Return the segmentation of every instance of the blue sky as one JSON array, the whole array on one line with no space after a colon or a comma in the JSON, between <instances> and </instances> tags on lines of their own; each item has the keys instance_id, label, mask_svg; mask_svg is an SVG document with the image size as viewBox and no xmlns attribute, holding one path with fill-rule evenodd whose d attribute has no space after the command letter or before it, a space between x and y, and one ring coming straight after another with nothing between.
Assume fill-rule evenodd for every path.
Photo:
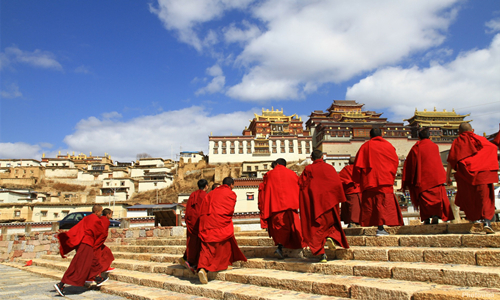
<instances>
[{"instance_id":1,"label":"blue sky","mask_svg":"<svg viewBox=\"0 0 500 300\"><path fill-rule=\"evenodd\" d=\"M251 118L263 108L283 108L286 114L299 114L305 121L312 110L324 110L335 100L352 99L365 104L365 109L381 112L393 122L412 116L415 109L455 109L460 113L471 113L472 124L478 133L498 131L500 120L500 2L493 0L459 1L455 0L389 1L254 1L250 0L106 1L7 1L1 1L0 91L0 158L41 158L42 153L53 157L60 151L102 155L106 152L119 161L134 160L138 152L168 158L180 150L207 151L209 135L240 134Z\"/></svg>"}]
</instances>

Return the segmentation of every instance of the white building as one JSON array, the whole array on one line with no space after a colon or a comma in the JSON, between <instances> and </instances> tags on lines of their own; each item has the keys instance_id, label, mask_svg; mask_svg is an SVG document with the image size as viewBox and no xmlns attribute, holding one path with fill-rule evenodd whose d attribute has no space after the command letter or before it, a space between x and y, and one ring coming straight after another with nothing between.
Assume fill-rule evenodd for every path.
<instances>
[{"instance_id":1,"label":"white building","mask_svg":"<svg viewBox=\"0 0 500 300\"><path fill-rule=\"evenodd\" d=\"M41 166L41 162L37 160L31 159L0 159L0 168L22 167L37 166Z\"/></svg>"},{"instance_id":2,"label":"white building","mask_svg":"<svg viewBox=\"0 0 500 300\"><path fill-rule=\"evenodd\" d=\"M182 151L184 152L180 152L180 157L183 158L185 164L186 163L190 162L193 163L197 163L205 158L205 157L202 151Z\"/></svg>"},{"instance_id":3,"label":"white building","mask_svg":"<svg viewBox=\"0 0 500 300\"><path fill-rule=\"evenodd\" d=\"M118 201L127 201L135 192L135 180L130 178L107 178L103 180L103 185L101 189L101 195L96 196L96 203L110 203Z\"/></svg>"}]
</instances>

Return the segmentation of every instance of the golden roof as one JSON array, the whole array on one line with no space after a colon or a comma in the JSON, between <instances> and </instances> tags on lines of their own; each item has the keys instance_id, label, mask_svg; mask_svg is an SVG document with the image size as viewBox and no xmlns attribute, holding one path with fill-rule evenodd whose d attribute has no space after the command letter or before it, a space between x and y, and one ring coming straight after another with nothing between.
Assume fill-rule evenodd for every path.
<instances>
[{"instance_id":1,"label":"golden roof","mask_svg":"<svg viewBox=\"0 0 500 300\"><path fill-rule=\"evenodd\" d=\"M289 116L284 115L283 111L283 107L281 110L276 109L274 110L273 106L271 110L262 108L262 115L257 115L259 114L254 113L256 119L263 118L270 120L268 121L275 120L288 120L288 121L294 118L296 119L294 120L302 121L300 117L296 114Z\"/></svg>"}]
</instances>

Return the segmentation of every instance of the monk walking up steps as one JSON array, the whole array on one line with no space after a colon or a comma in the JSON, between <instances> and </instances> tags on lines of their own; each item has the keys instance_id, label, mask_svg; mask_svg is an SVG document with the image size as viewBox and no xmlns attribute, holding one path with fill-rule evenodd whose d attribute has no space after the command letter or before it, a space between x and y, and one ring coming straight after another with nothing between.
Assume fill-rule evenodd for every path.
<instances>
[{"instance_id":1,"label":"monk walking up steps","mask_svg":"<svg viewBox=\"0 0 500 300\"><path fill-rule=\"evenodd\" d=\"M300 220L298 212L299 206L299 192L298 177L294 171L286 168L286 160L281 158L276 161L274 169L266 173L265 179L263 183L263 203L261 212L268 227L269 236L273 238L274 242L278 247L275 252L277 257L283 259L283 247L291 249L302 249L302 240Z\"/></svg>"},{"instance_id":2,"label":"monk walking up steps","mask_svg":"<svg viewBox=\"0 0 500 300\"><path fill-rule=\"evenodd\" d=\"M459 127L459 136L453 141L448 158L447 171L447 183L451 185L451 175L452 169L456 170L455 177L457 185L457 192L455 200L455 204L465 213L466 217L469 221L477 221L484 224L484 231L489 234L495 233L490 224L495 212L495 202L493 184L498 182L498 165L497 146L490 142L485 138L474 134L472 127L469 123L462 123Z\"/></svg>"},{"instance_id":3,"label":"monk walking up steps","mask_svg":"<svg viewBox=\"0 0 500 300\"><path fill-rule=\"evenodd\" d=\"M327 263L327 258L324 247L326 242L331 251L338 245L344 248L349 248L345 234L342 228L339 213L339 203L346 201L341 181L335 169L332 165L325 163L322 158L324 154L318 150L314 150L311 155L313 162L304 169L299 180L300 190L300 212L302 231L304 244L309 247L313 255L320 255L320 262Z\"/></svg>"},{"instance_id":4,"label":"monk walking up steps","mask_svg":"<svg viewBox=\"0 0 500 300\"><path fill-rule=\"evenodd\" d=\"M198 263L199 256L201 249L201 241L199 237L199 225L200 207L203 200L206 197L208 189L208 181L205 179L200 179L197 183L199 189L191 194L186 205L185 220L187 229L186 238L186 250L183 257L179 259L179 263L195 273L196 267Z\"/></svg>"},{"instance_id":5,"label":"monk walking up steps","mask_svg":"<svg viewBox=\"0 0 500 300\"><path fill-rule=\"evenodd\" d=\"M94 205L92 209L93 213L85 217L75 226L66 232L59 233L58 237L60 244L60 255L64 258L66 254L75 249L76 253L64 275L60 282L54 285L57 292L64 297L64 285L67 284L74 286L84 286L87 279L95 279L97 286L101 286L107 279L99 276L102 270L99 258L94 255L94 247L102 230L102 225L100 218L103 209L101 205Z\"/></svg>"},{"instance_id":6,"label":"monk walking up steps","mask_svg":"<svg viewBox=\"0 0 500 300\"><path fill-rule=\"evenodd\" d=\"M234 234L234 228L232 219L236 202L236 195L232 190L234 187L234 181L231 177L227 177L223 180L223 184L212 191L205 197L200 207L199 236L201 240L201 250L198 263L198 275L201 283L208 284L208 279L207 272L215 272L227 269L229 265L236 261L248 261L238 246Z\"/></svg>"},{"instance_id":7,"label":"monk walking up steps","mask_svg":"<svg viewBox=\"0 0 500 300\"><path fill-rule=\"evenodd\" d=\"M104 243L108 237L110 221L113 215L113 211L109 208L105 208L102 212L102 216L100 218L102 226L102 233L98 236L100 237L96 240L96 244L94 248L94 254L100 258L100 263L102 267L102 272L106 273L111 272L115 269L110 267L114 259L114 257L110 249Z\"/></svg>"},{"instance_id":8,"label":"monk walking up steps","mask_svg":"<svg viewBox=\"0 0 500 300\"><path fill-rule=\"evenodd\" d=\"M349 164L343 168L339 174L343 187L346 198L346 202L341 203L341 220L345 223L343 224L348 224L348 228L356 227L359 226L360 221L361 197L361 192L359 184L353 181L352 177L353 171L354 158L352 156L349 160Z\"/></svg>"},{"instance_id":9,"label":"monk walking up steps","mask_svg":"<svg viewBox=\"0 0 500 300\"><path fill-rule=\"evenodd\" d=\"M419 141L413 146L408 155L404 165L403 174L403 188L409 189L412 202L416 208L420 210L420 216L424 224L438 224L438 219L444 221L453 220L454 218L450 205L446 190L444 185L446 181L446 172L443 166L440 155L438 146L428 138L430 137L429 128L424 128L419 133Z\"/></svg>"},{"instance_id":10,"label":"monk walking up steps","mask_svg":"<svg viewBox=\"0 0 500 300\"><path fill-rule=\"evenodd\" d=\"M371 128L370 133L371 139L363 144L357 153L353 171L353 177L354 181L359 183L362 193L361 211L360 222L361 226L378 226L377 236L390 235L384 228L384 225L393 226L403 226L404 224L399 204L395 197L393 187L399 162L395 149L389 142L382 138L382 131L378 128Z\"/></svg>"}]
</instances>

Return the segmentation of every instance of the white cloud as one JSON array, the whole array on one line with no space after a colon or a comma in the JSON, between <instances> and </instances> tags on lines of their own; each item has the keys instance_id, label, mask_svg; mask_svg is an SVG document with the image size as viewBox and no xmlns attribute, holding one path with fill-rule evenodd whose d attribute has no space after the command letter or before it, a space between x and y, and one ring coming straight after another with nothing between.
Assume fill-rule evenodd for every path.
<instances>
[{"instance_id":1,"label":"white cloud","mask_svg":"<svg viewBox=\"0 0 500 300\"><path fill-rule=\"evenodd\" d=\"M6 90L2 90L0 93L1 97L3 98L10 99L22 97L23 95L19 90L19 88L17 84L13 83L12 84L8 86Z\"/></svg>"},{"instance_id":2,"label":"white cloud","mask_svg":"<svg viewBox=\"0 0 500 300\"><path fill-rule=\"evenodd\" d=\"M41 68L51 69L59 71L63 71L63 67L56 59L54 54L48 51L44 51L37 49L32 52L20 50L17 46L6 47L3 57L1 58L2 62L2 66L11 63L22 63Z\"/></svg>"},{"instance_id":3,"label":"white cloud","mask_svg":"<svg viewBox=\"0 0 500 300\"><path fill-rule=\"evenodd\" d=\"M485 31L488 33L494 33L500 31L500 18L496 18L498 19L493 19L489 21L485 24L488 29Z\"/></svg>"},{"instance_id":4,"label":"white cloud","mask_svg":"<svg viewBox=\"0 0 500 300\"><path fill-rule=\"evenodd\" d=\"M198 90L195 94L198 95L204 94L208 93L211 94L222 91L225 85L225 77L222 70L219 65L216 64L206 70L207 74L213 77L212 81L206 86Z\"/></svg>"},{"instance_id":5,"label":"white cloud","mask_svg":"<svg viewBox=\"0 0 500 300\"><path fill-rule=\"evenodd\" d=\"M260 29L255 24L251 24L248 20L243 20L242 23L243 29L238 28L234 23L227 27L223 29L224 38L227 43L235 43L235 42L244 44L256 38L261 35Z\"/></svg>"},{"instance_id":6,"label":"white cloud","mask_svg":"<svg viewBox=\"0 0 500 300\"><path fill-rule=\"evenodd\" d=\"M227 57L236 56L236 67L241 67L244 72L241 82L227 89L227 96L248 101L263 101L273 99L296 99L315 91L324 83L340 83L378 68L398 63L413 54L440 45L445 39L445 33L455 17L460 0L380 1L331 1L327 0L305 1L294 0L286 1L275 0L259 1L201 0L159 0L158 8L150 8L162 21L167 29L179 33L179 39L200 51L209 46L200 36L209 33L224 37L219 42L231 43L236 42L243 48L224 48ZM246 15L240 26L235 25L238 21L227 27L218 28L211 21L223 18L226 13L235 9L245 9ZM212 43L218 42L212 38Z\"/></svg>"},{"instance_id":7,"label":"white cloud","mask_svg":"<svg viewBox=\"0 0 500 300\"><path fill-rule=\"evenodd\" d=\"M77 67L74 72L76 73L89 74L91 73L90 69L88 69L90 68L84 65L80 65L82 66Z\"/></svg>"},{"instance_id":8,"label":"white cloud","mask_svg":"<svg viewBox=\"0 0 500 300\"><path fill-rule=\"evenodd\" d=\"M20 142L15 143L0 143L0 158L5 159L40 159L42 155L41 153L42 147L38 145L31 145L26 143Z\"/></svg>"},{"instance_id":9,"label":"white cloud","mask_svg":"<svg viewBox=\"0 0 500 300\"><path fill-rule=\"evenodd\" d=\"M471 113L473 127L480 133L484 132L491 133L497 131L500 119L500 34L496 34L489 48L471 51L459 54L453 62L441 65L437 64L421 69L417 67L406 69L398 67L388 67L378 71L355 84L347 90L346 99L361 99L369 109L388 110L395 114L395 119L403 119L413 115L416 102L419 110L436 108L440 110L455 108L458 113L464 114Z\"/></svg>"},{"instance_id":10,"label":"white cloud","mask_svg":"<svg viewBox=\"0 0 500 300\"><path fill-rule=\"evenodd\" d=\"M158 0L157 7L150 5L150 12L155 14L163 22L164 26L167 30L172 30L176 31L180 40L192 46L200 52L205 47L213 44L216 38L215 32L209 32L205 38L200 38L195 28L200 24L216 19L221 18L226 10L239 9L245 8L252 0Z\"/></svg>"},{"instance_id":11,"label":"white cloud","mask_svg":"<svg viewBox=\"0 0 500 300\"><path fill-rule=\"evenodd\" d=\"M124 161L135 160L136 154L145 152L153 156L167 158L171 156L171 151L176 155L180 149L187 151L196 151L201 150L208 154L208 137L212 131L214 135L229 135L234 128L241 130L248 125L248 120L253 118L253 111L244 112L240 111L227 114L210 115L203 107L194 106L184 109L164 112L159 114L139 117L128 121L122 121L92 117L80 121L76 126L76 131L72 134L65 137L64 141L72 151L100 153L111 153L113 160ZM232 132L237 135L241 132Z\"/></svg>"}]
</instances>

